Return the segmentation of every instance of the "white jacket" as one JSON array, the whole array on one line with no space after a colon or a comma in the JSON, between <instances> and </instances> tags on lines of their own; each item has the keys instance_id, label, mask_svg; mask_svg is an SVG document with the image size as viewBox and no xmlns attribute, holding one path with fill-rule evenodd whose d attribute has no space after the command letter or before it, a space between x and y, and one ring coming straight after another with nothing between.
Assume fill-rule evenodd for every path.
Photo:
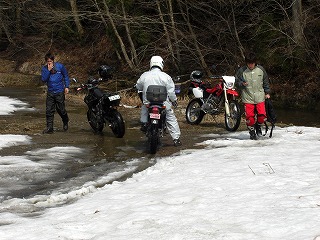
<instances>
[{"instance_id":1,"label":"white jacket","mask_svg":"<svg viewBox=\"0 0 320 240\"><path fill-rule=\"evenodd\" d=\"M149 103L147 99L146 98L146 91L149 85L159 85L164 86L166 87L168 96L167 95L167 100L164 105L168 105L171 106L171 102L173 102L177 100L177 98L175 92L175 85L171 77L167 74L156 67L155 67L150 70L146 72L143 73L140 77L137 82L136 87L138 90L143 92L143 101L144 105Z\"/></svg>"}]
</instances>

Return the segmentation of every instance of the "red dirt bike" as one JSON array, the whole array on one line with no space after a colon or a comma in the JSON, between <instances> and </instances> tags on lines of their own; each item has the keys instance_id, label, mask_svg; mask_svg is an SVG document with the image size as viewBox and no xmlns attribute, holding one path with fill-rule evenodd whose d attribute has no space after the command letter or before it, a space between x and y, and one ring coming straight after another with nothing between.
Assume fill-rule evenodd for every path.
<instances>
[{"instance_id":1,"label":"red dirt bike","mask_svg":"<svg viewBox=\"0 0 320 240\"><path fill-rule=\"evenodd\" d=\"M239 93L234 89L235 81L235 76L213 76L209 78L214 79L219 79L219 83L213 87L210 86L202 80L202 72L198 71L193 71L191 74L191 83L189 91L192 92L195 98L191 99L186 109L186 119L189 124L199 124L202 120L205 114L209 114L213 116L224 112L225 126L227 131L236 131L240 125L241 119L241 112L239 104L237 98L239 97Z\"/></svg>"}]
</instances>

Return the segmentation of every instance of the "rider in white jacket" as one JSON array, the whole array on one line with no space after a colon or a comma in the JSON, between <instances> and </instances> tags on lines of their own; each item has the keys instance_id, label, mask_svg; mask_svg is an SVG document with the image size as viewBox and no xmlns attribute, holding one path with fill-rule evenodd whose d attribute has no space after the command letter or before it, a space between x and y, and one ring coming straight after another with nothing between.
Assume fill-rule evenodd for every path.
<instances>
[{"instance_id":1,"label":"rider in white jacket","mask_svg":"<svg viewBox=\"0 0 320 240\"><path fill-rule=\"evenodd\" d=\"M139 91L142 91L142 96L144 104L141 109L141 115L140 120L142 124L142 130L146 126L148 117L148 110L145 105L149 103L146 97L146 91L149 85L158 85L165 86L167 90L167 95L168 93L167 99L164 103L166 107L166 123L170 134L173 139L175 146L181 146L180 136L181 132L178 124L177 119L173 112L172 105L175 107L177 106L177 98L175 92L175 87L174 83L172 79L169 75L162 71L164 66L163 63L163 59L159 56L153 56L150 61L150 70L143 73L140 77L137 82L136 87Z\"/></svg>"}]
</instances>

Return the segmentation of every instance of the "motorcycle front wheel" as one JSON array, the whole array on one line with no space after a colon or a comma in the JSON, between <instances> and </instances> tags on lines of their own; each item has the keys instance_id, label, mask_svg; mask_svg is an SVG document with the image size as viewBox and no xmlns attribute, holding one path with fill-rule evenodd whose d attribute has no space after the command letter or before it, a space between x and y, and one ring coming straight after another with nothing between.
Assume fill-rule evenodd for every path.
<instances>
[{"instance_id":1,"label":"motorcycle front wheel","mask_svg":"<svg viewBox=\"0 0 320 240\"><path fill-rule=\"evenodd\" d=\"M93 112L92 108L88 109L87 114L87 119L92 129L96 132L102 132L104 125L102 120L100 119L98 119L97 114Z\"/></svg>"},{"instance_id":2,"label":"motorcycle front wheel","mask_svg":"<svg viewBox=\"0 0 320 240\"><path fill-rule=\"evenodd\" d=\"M111 125L109 125L113 133L117 138L121 138L124 136L125 132L125 124L121 114L116 110L114 110L108 113L108 119L107 119L110 124Z\"/></svg>"},{"instance_id":3,"label":"motorcycle front wheel","mask_svg":"<svg viewBox=\"0 0 320 240\"><path fill-rule=\"evenodd\" d=\"M203 112L201 108L202 104L203 104L201 100L197 98L191 100L188 105L186 109L186 121L190 124L199 124L202 120L205 114L205 112Z\"/></svg>"},{"instance_id":4,"label":"motorcycle front wheel","mask_svg":"<svg viewBox=\"0 0 320 240\"><path fill-rule=\"evenodd\" d=\"M155 154L157 151L160 140L159 133L158 125L152 123L148 130L149 131L148 136L148 147L150 154Z\"/></svg>"},{"instance_id":5,"label":"motorcycle front wheel","mask_svg":"<svg viewBox=\"0 0 320 240\"><path fill-rule=\"evenodd\" d=\"M225 122L226 130L230 131L232 132L237 130L240 124L241 120L241 116L240 107L238 102L234 100L232 100L230 101L229 102L230 116L227 116L226 112L225 115Z\"/></svg>"}]
</instances>

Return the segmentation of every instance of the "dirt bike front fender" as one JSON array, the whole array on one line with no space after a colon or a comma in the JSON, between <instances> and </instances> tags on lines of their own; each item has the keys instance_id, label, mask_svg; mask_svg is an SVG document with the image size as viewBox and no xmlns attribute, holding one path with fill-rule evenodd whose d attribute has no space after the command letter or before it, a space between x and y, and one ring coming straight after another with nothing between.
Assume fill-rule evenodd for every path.
<instances>
[{"instance_id":1,"label":"dirt bike front fender","mask_svg":"<svg viewBox=\"0 0 320 240\"><path fill-rule=\"evenodd\" d=\"M227 91L227 95L231 95L235 97L238 97L239 95L239 94L236 90L230 89L225 90Z\"/></svg>"}]
</instances>

